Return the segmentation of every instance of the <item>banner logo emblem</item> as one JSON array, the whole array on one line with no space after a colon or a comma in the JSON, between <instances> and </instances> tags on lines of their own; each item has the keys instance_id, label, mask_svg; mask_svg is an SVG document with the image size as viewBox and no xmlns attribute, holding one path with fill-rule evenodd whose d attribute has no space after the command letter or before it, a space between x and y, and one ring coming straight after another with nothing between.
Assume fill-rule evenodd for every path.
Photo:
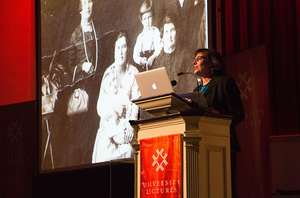
<instances>
[{"instance_id":1,"label":"banner logo emblem","mask_svg":"<svg viewBox=\"0 0 300 198\"><path fill-rule=\"evenodd\" d=\"M251 86L250 88L251 77L247 77L249 78L246 80L247 72L245 71L243 75L240 72L238 75L239 79L240 77L240 82L237 82L237 84L240 90L241 95L241 99L245 98L247 101L248 97L248 96L246 92L248 91L251 92L252 90ZM244 90L242 92L241 88L241 84L244 82L246 86Z\"/></svg>"},{"instance_id":2,"label":"banner logo emblem","mask_svg":"<svg viewBox=\"0 0 300 198\"><path fill-rule=\"evenodd\" d=\"M14 142L13 141L17 142L18 140L18 136L19 136L23 135L21 134L21 130L22 126L20 125L18 121L14 122L11 122L11 127L8 127L7 129L9 133L8 133L7 137L10 138L10 142Z\"/></svg>"},{"instance_id":3,"label":"banner logo emblem","mask_svg":"<svg viewBox=\"0 0 300 198\"><path fill-rule=\"evenodd\" d=\"M166 159L168 155L166 152L164 155L162 155L164 151L163 147L160 152L157 148L156 150L157 156L153 155L152 157L154 161L153 160L152 166L154 167L157 163L156 171L158 172L159 170L164 171L164 169L163 164L167 165L169 163L166 160ZM160 164L158 161L158 160L161 156L162 160Z\"/></svg>"}]
</instances>

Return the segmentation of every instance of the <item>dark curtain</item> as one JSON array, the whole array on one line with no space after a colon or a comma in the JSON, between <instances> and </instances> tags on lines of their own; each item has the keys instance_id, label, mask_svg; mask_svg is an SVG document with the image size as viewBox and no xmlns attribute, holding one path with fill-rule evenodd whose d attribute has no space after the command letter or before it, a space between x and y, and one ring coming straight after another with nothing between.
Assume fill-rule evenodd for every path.
<instances>
[{"instance_id":1,"label":"dark curtain","mask_svg":"<svg viewBox=\"0 0 300 198\"><path fill-rule=\"evenodd\" d=\"M271 197L272 181L270 170L270 149L269 136L299 134L300 132L300 78L299 80L300 72L300 0L220 0L222 5L222 45L217 44L219 49L225 57L240 53L247 49L264 44L265 48L265 63L258 67L255 65L251 70L256 70L258 76L265 78L259 74L267 68L265 75L268 93L270 110L269 117L270 124L263 130L258 133L255 129L239 136L249 136L249 142L253 136L253 143L245 142L246 148L237 155L237 190L240 194L240 198L249 198L256 197L260 198ZM229 76L235 74L228 71ZM253 89L261 89L261 87L254 87ZM253 53L253 60L257 54ZM244 62L240 61L241 67ZM240 142L243 143L243 137ZM268 188L264 190L261 188Z\"/></svg>"},{"instance_id":2,"label":"dark curtain","mask_svg":"<svg viewBox=\"0 0 300 198\"><path fill-rule=\"evenodd\" d=\"M272 95L272 101L274 108L274 124L277 128L271 135L278 135L299 134L300 105L299 84L299 62L300 44L299 46L300 32L299 26L300 20L299 14L300 10L300 2L297 0L282 1L278 0L275 1L269 0L269 5L265 5L268 10L266 17L266 39L268 54L268 58L269 74L271 81L269 85Z\"/></svg>"},{"instance_id":3,"label":"dark curtain","mask_svg":"<svg viewBox=\"0 0 300 198\"><path fill-rule=\"evenodd\" d=\"M277 135L300 134L299 126L300 120L300 69L299 71L300 55L300 1L296 0L250 0L223 0L223 6L222 11L225 18L225 23L222 29L225 43L222 47L223 55L234 53L247 48L265 43L266 47L267 60L269 80L269 89L271 94L270 101L272 107L272 111L274 128L270 135Z\"/></svg>"},{"instance_id":4,"label":"dark curtain","mask_svg":"<svg viewBox=\"0 0 300 198\"><path fill-rule=\"evenodd\" d=\"M236 180L237 193L240 198L270 198L272 195L271 165L269 135L272 130L271 113L270 111L271 107L269 103L270 97L268 89L268 70L266 62L265 44L249 48L224 56L224 62L227 72L230 76L234 77L240 90L245 114L245 120L236 126L236 134L238 138L241 149L241 151L237 153Z\"/></svg>"}]
</instances>

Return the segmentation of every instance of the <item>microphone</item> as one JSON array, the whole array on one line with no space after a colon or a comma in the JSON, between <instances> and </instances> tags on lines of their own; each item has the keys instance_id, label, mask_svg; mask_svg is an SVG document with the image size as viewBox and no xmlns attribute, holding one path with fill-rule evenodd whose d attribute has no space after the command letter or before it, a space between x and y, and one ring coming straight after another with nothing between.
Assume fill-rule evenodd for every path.
<instances>
[{"instance_id":1,"label":"microphone","mask_svg":"<svg viewBox=\"0 0 300 198\"><path fill-rule=\"evenodd\" d=\"M180 76L184 74L184 72L180 72L176 75L179 76Z\"/></svg>"},{"instance_id":2,"label":"microphone","mask_svg":"<svg viewBox=\"0 0 300 198\"><path fill-rule=\"evenodd\" d=\"M172 86L176 86L177 85L177 81L176 80L172 80L171 83Z\"/></svg>"},{"instance_id":3,"label":"microphone","mask_svg":"<svg viewBox=\"0 0 300 198\"><path fill-rule=\"evenodd\" d=\"M180 72L176 75L179 76L187 74L190 74L194 76L196 80L197 86L197 90L198 94L197 97L197 103L199 107L199 93L200 95L199 88L199 83L197 78L195 74L191 72Z\"/></svg>"}]
</instances>

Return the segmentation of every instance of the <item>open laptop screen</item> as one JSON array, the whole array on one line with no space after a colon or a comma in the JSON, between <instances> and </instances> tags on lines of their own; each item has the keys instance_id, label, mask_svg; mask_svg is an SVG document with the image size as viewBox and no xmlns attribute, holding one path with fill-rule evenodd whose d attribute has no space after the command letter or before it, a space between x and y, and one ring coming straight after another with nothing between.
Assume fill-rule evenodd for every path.
<instances>
[{"instance_id":1,"label":"open laptop screen","mask_svg":"<svg viewBox=\"0 0 300 198\"><path fill-rule=\"evenodd\" d=\"M170 93L174 92L169 78L165 67L161 67L161 68L151 70L135 74L135 76L138 86L142 96L142 98L146 98L161 95Z\"/></svg>"}]
</instances>

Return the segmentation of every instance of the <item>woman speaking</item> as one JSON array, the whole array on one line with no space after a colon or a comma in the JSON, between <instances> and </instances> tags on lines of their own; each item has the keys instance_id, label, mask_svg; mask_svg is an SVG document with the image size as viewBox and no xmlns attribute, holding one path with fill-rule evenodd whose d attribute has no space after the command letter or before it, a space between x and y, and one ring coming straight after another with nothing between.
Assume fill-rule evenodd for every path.
<instances>
[{"instance_id":1,"label":"woman speaking","mask_svg":"<svg viewBox=\"0 0 300 198\"><path fill-rule=\"evenodd\" d=\"M235 187L236 154L236 153L240 151L240 147L238 141L235 131L235 126L239 123L243 121L244 117L244 111L242 103L240 96L240 92L238 87L234 79L225 74L225 71L223 67L223 63L221 55L213 49L198 49L195 53L195 58L193 64L194 74L200 77L202 82L200 86L193 91L201 90L203 92L209 108L212 112L217 113L229 115L234 116L230 127L230 131L231 139L230 137L231 155L232 191L232 197L235 198L237 197Z\"/></svg>"}]
</instances>

